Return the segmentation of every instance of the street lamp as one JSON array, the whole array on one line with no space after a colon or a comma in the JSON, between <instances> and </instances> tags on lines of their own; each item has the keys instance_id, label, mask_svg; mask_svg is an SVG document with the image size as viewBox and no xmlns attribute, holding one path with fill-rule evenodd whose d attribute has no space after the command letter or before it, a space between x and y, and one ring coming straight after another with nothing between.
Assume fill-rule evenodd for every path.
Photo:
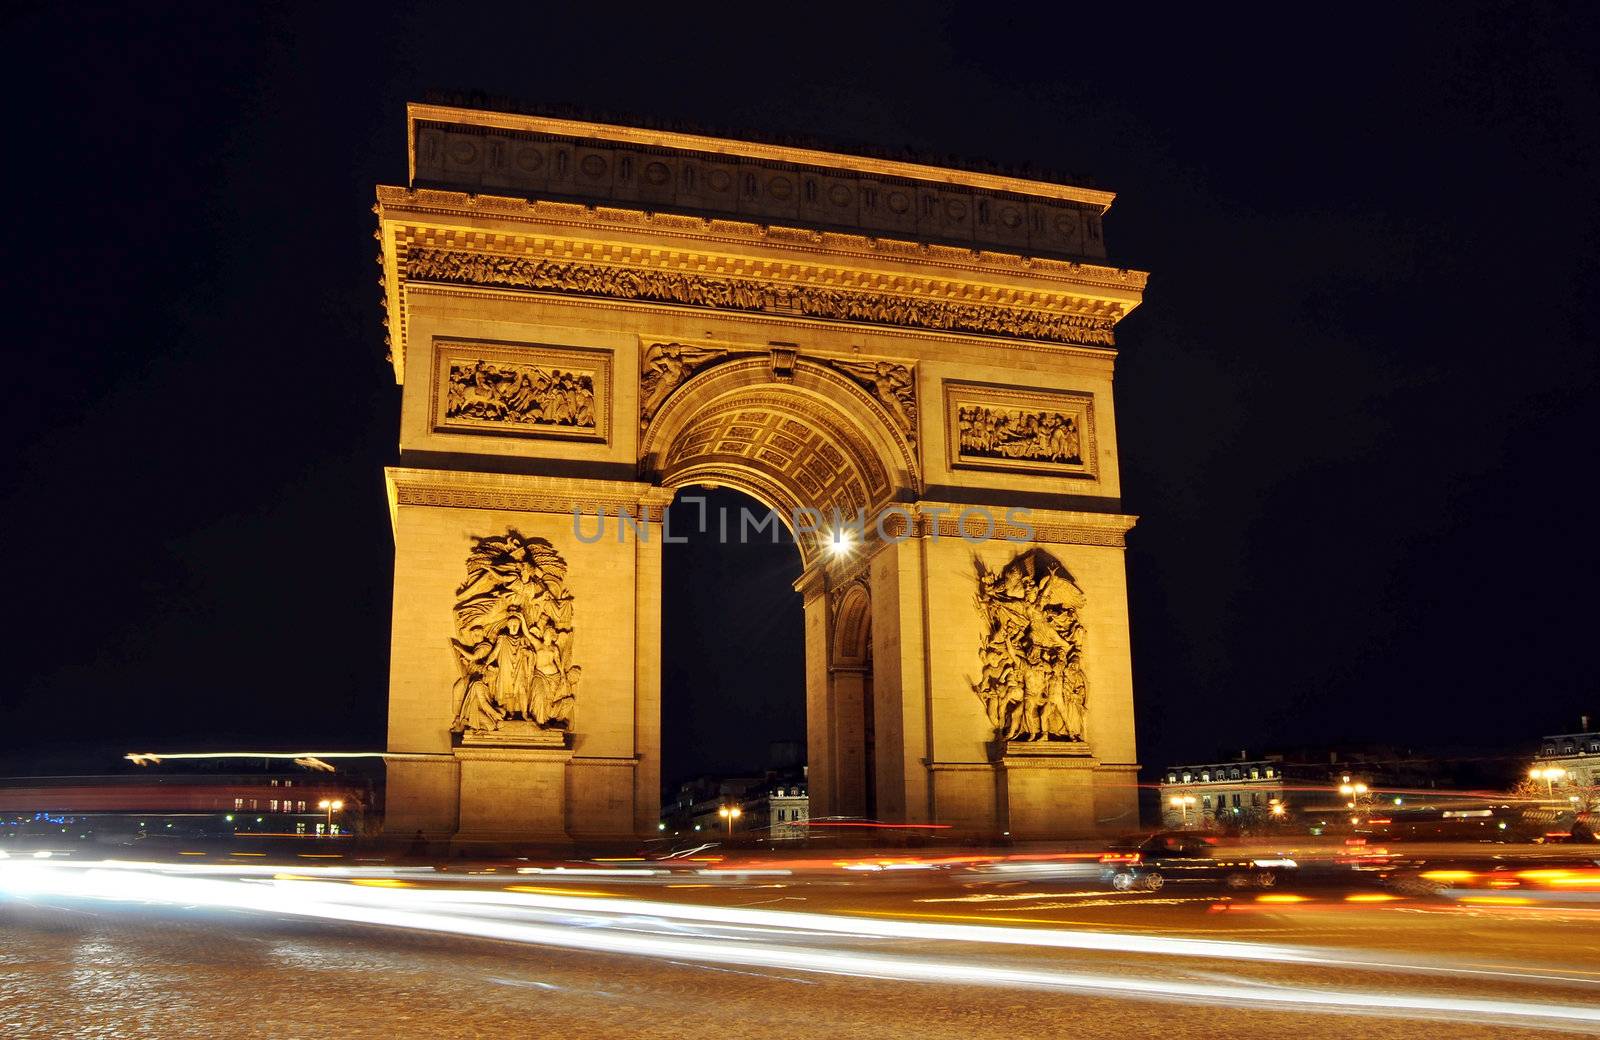
<instances>
[{"instance_id":1,"label":"street lamp","mask_svg":"<svg viewBox=\"0 0 1600 1040\"><path fill-rule=\"evenodd\" d=\"M1188 823L1188 810L1196 804L1196 798L1192 795L1174 795L1169 800L1170 806L1181 809L1182 817L1182 826L1187 829Z\"/></svg>"},{"instance_id":2,"label":"street lamp","mask_svg":"<svg viewBox=\"0 0 1600 1040\"><path fill-rule=\"evenodd\" d=\"M327 834L332 835L332 814L343 809L344 805L342 800L321 799L318 803L318 808L324 810L327 815Z\"/></svg>"},{"instance_id":3,"label":"street lamp","mask_svg":"<svg viewBox=\"0 0 1600 1040\"><path fill-rule=\"evenodd\" d=\"M1567 772L1564 768L1551 766L1543 768L1537 767L1530 769L1529 777L1536 780L1543 779L1547 786L1547 797L1553 797L1553 782L1566 776Z\"/></svg>"},{"instance_id":4,"label":"street lamp","mask_svg":"<svg viewBox=\"0 0 1600 1040\"><path fill-rule=\"evenodd\" d=\"M1283 817L1286 813L1286 805L1279 799L1274 798L1269 801L1271 815L1275 817Z\"/></svg>"},{"instance_id":5,"label":"street lamp","mask_svg":"<svg viewBox=\"0 0 1600 1040\"><path fill-rule=\"evenodd\" d=\"M1357 808L1357 802L1367 794L1369 789L1365 783L1357 781L1353 783L1348 782L1341 784L1338 790L1343 795L1351 799L1347 804L1347 808Z\"/></svg>"},{"instance_id":6,"label":"street lamp","mask_svg":"<svg viewBox=\"0 0 1600 1040\"><path fill-rule=\"evenodd\" d=\"M728 832L730 838L733 832L734 821L742 816L742 810L738 805L732 806L723 806L719 808L718 814L726 820Z\"/></svg>"}]
</instances>

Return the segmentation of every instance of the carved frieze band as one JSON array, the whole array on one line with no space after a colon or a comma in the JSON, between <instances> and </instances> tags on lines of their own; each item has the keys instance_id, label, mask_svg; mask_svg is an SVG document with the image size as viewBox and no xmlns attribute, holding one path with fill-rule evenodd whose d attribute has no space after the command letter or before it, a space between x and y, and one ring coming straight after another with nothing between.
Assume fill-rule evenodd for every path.
<instances>
[{"instance_id":1,"label":"carved frieze band","mask_svg":"<svg viewBox=\"0 0 1600 1040\"><path fill-rule=\"evenodd\" d=\"M1097 478L1093 395L1085 392L1041 390L952 381L944 383L947 428L946 433L948 463L953 468L1021 471L1059 477Z\"/></svg>"},{"instance_id":2,"label":"carved frieze band","mask_svg":"<svg viewBox=\"0 0 1600 1040\"><path fill-rule=\"evenodd\" d=\"M479 285L754 312L769 312L810 317L1108 347L1114 346L1114 318L1095 315L1053 313L1041 310L912 297L895 294L820 286L773 283L746 278L623 267L577 261L503 255L415 246L408 251L405 264L406 277L413 280Z\"/></svg>"}]
</instances>

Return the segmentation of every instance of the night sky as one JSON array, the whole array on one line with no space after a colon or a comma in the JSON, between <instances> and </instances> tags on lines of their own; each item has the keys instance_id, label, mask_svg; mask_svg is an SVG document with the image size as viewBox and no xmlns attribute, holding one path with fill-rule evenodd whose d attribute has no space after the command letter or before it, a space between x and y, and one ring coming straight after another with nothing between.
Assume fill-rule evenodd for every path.
<instances>
[{"instance_id":1,"label":"night sky","mask_svg":"<svg viewBox=\"0 0 1600 1040\"><path fill-rule=\"evenodd\" d=\"M206 7L11 5L5 17L7 269L3 579L9 616L0 682L0 772L103 769L126 749L382 747L392 552L380 467L396 460L398 392L384 358L372 186L405 181L404 104L435 88L616 113L1061 169L1120 195L1105 225L1114 261L1153 272L1145 304L1119 328L1118 404L1126 510L1143 516L1128 548L1140 753L1146 765L1335 740L1478 746L1514 754L1600 710L1596 694L1594 492L1600 98L1593 5L1172 8L1042 5L900 7L519 5ZM802 736L800 629L793 548L729 553L690 545L668 557L668 773L762 764L767 741Z\"/></svg>"}]
</instances>

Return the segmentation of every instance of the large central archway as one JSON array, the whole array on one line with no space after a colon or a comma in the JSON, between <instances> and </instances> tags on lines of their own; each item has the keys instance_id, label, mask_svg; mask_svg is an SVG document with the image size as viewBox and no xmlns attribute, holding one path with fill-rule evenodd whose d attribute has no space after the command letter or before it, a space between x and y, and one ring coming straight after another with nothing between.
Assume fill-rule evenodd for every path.
<instances>
[{"instance_id":1,"label":"large central archway","mask_svg":"<svg viewBox=\"0 0 1600 1040\"><path fill-rule=\"evenodd\" d=\"M690 378L667 401L645 429L640 446L642 476L669 489L708 484L734 487L764 504L793 526L806 565L817 562L821 530L808 531L805 517L869 517L885 502L914 500L921 490L912 446L894 428L885 408L853 381L823 364L797 359L781 381L775 380L772 360L758 356L723 363Z\"/></svg>"},{"instance_id":2,"label":"large central archway","mask_svg":"<svg viewBox=\"0 0 1600 1040\"><path fill-rule=\"evenodd\" d=\"M823 363L799 359L775 382L772 359L759 356L720 364L687 380L651 420L641 441L642 475L672 490L705 485L739 490L769 508L793 534L808 573L834 563L836 571L848 571L855 540L840 546L841 526L861 534L886 503L915 500L920 490L913 446L895 429L893 417L855 382ZM806 720L811 809L815 816L871 816L878 802L874 763L870 631L870 599L865 581L842 582L837 593L807 598Z\"/></svg>"},{"instance_id":3,"label":"large central archway","mask_svg":"<svg viewBox=\"0 0 1600 1040\"><path fill-rule=\"evenodd\" d=\"M739 491L724 486L684 488L666 511L662 531L670 534L662 546L661 749L664 809L687 793L703 799L711 781L776 772L793 782L806 760L804 618L802 602L791 587L801 573L801 557L788 530L765 506ZM680 814L664 814L669 833L681 826Z\"/></svg>"}]
</instances>

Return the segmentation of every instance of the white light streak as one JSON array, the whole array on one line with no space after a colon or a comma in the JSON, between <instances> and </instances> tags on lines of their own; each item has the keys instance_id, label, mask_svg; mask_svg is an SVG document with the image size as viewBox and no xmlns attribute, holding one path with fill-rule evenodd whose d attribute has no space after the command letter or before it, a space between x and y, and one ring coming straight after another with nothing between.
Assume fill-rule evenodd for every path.
<instances>
[{"instance_id":1,"label":"white light streak","mask_svg":"<svg viewBox=\"0 0 1600 1040\"><path fill-rule=\"evenodd\" d=\"M983 962L967 952L946 957L910 956L796 945L805 934L930 940L1328 965L1340 962L1327 951L1248 942L882 919L863 920L835 915L681 904L620 898L599 899L494 891L356 886L340 882L331 871L264 878L271 868L200 867L188 870L140 864L68 864L13 859L0 863L0 893L231 909L672 960L959 985L1010 986L1263 1007L1518 1023L1596 1023L1600 1009L1564 1003L1457 997L1439 993L1370 992L1228 981L1190 981L1155 973L1141 975L1136 965L1124 962L1113 972L1020 968ZM792 940L750 941L750 937L640 932L640 919L748 929L755 927ZM506 919L506 910L559 911L581 918L573 924Z\"/></svg>"}]
</instances>

